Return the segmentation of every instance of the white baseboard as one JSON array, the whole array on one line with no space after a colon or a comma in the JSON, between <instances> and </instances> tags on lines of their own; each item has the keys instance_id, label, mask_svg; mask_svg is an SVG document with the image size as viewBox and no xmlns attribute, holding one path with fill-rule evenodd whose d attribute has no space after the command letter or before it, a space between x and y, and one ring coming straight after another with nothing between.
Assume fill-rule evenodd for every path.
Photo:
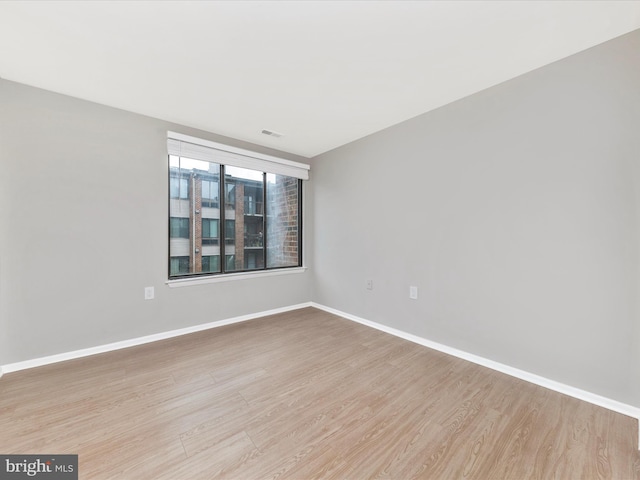
<instances>
[{"instance_id":1,"label":"white baseboard","mask_svg":"<svg viewBox=\"0 0 640 480\"><path fill-rule=\"evenodd\" d=\"M574 387L460 350L390 327L374 322L313 302L308 302L299 304L260 312L160 333L54 355L8 364L0 366L0 378L3 374L107 352L144 344L263 317L295 310L307 307L313 307L327 312L415 343L471 362L587 402L638 419L639 424L638 441L638 446L640 450L640 408L636 407Z\"/></svg>"},{"instance_id":2,"label":"white baseboard","mask_svg":"<svg viewBox=\"0 0 640 480\"><path fill-rule=\"evenodd\" d=\"M269 310L208 323L131 339L102 345L69 352L47 356L0 366L0 376L4 373L8 373L55 363L70 360L135 346L206 330L232 324L246 321L270 315L281 313L311 306L310 302L301 304Z\"/></svg>"},{"instance_id":3,"label":"white baseboard","mask_svg":"<svg viewBox=\"0 0 640 480\"><path fill-rule=\"evenodd\" d=\"M391 327L367 320L311 301L311 306L316 308L396 336L412 342L474 363L526 381L578 399L637 419L639 423L638 436L638 446L640 450L640 408L611 399L534 374L488 359L429 340Z\"/></svg>"}]
</instances>

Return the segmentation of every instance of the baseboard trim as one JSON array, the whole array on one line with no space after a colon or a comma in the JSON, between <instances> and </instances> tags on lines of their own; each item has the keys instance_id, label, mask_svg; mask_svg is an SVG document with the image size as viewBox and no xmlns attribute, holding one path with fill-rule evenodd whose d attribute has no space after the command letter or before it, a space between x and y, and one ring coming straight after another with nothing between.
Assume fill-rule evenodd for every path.
<instances>
[{"instance_id":1,"label":"baseboard trim","mask_svg":"<svg viewBox=\"0 0 640 480\"><path fill-rule=\"evenodd\" d=\"M116 342L69 352L62 353L4 365L0 367L0 377L4 373L9 373L89 356L97 354L104 353L175 337L254 319L295 310L311 306L310 302L290 306L278 308L198 325Z\"/></svg>"},{"instance_id":2,"label":"baseboard trim","mask_svg":"<svg viewBox=\"0 0 640 480\"><path fill-rule=\"evenodd\" d=\"M494 370L575 398L637 419L639 423L638 446L640 450L640 408L636 407L528 372L433 341L314 302L306 302L298 304L188 327L83 349L4 365L0 365L0 379L4 373L9 373L122 349L237 323L308 307L312 307L421 345Z\"/></svg>"},{"instance_id":3,"label":"baseboard trim","mask_svg":"<svg viewBox=\"0 0 640 480\"><path fill-rule=\"evenodd\" d=\"M640 425L640 408L605 397L528 372L473 354L460 350L384 325L323 305L311 301L311 306L346 319L359 323L412 342L477 364L549 389L628 416L638 419ZM640 429L639 427L638 447L640 448Z\"/></svg>"}]
</instances>

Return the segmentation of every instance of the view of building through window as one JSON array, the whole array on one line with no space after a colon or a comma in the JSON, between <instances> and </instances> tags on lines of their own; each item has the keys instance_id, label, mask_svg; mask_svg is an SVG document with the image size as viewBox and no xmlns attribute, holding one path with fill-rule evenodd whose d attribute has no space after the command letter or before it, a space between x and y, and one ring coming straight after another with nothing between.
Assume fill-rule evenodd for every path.
<instances>
[{"instance_id":1,"label":"view of building through window","mask_svg":"<svg viewBox=\"0 0 640 480\"><path fill-rule=\"evenodd\" d=\"M297 178L170 155L169 160L169 256L169 277L177 277L189 275L226 273L301 266L300 246L301 218L300 180Z\"/></svg>"}]
</instances>

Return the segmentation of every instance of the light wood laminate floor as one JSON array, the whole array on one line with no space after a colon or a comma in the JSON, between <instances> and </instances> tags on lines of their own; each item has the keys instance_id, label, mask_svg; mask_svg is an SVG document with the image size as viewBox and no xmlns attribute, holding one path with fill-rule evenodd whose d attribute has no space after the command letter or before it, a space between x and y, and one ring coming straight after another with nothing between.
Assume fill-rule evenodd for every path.
<instances>
[{"instance_id":1,"label":"light wood laminate floor","mask_svg":"<svg viewBox=\"0 0 640 480\"><path fill-rule=\"evenodd\" d=\"M633 419L426 348L312 308L308 308L146 345L6 375L0 379L0 453L79 454L80 479L195 479L228 478L243 480L274 478L312 479L426 478L431 479L640 479L640 455L637 450L637 425Z\"/></svg>"}]
</instances>

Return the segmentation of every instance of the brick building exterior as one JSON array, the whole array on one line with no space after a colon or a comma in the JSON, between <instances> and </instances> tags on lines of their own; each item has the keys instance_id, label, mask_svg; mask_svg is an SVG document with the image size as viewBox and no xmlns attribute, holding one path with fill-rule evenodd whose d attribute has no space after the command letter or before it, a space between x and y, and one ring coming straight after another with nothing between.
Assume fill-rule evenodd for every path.
<instances>
[{"instance_id":1,"label":"brick building exterior","mask_svg":"<svg viewBox=\"0 0 640 480\"><path fill-rule=\"evenodd\" d=\"M262 181L225 175L224 188L224 202L219 202L220 186L220 167L212 163L208 170L170 168L170 276L190 274L227 272L263 269L266 261L267 268L299 265L299 179L280 175L267 175L267 209L264 204L264 185ZM265 237L265 212L267 216L267 232Z\"/></svg>"}]
</instances>

